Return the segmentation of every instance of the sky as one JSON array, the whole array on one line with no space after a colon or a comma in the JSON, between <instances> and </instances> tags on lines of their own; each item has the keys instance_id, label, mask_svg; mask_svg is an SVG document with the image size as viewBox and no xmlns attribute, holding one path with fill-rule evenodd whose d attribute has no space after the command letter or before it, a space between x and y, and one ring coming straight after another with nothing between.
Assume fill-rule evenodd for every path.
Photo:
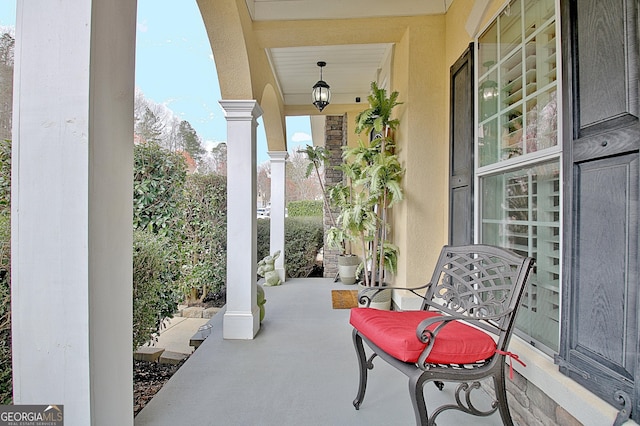
<instances>
[{"instance_id":1,"label":"sky","mask_svg":"<svg viewBox=\"0 0 640 426\"><path fill-rule=\"evenodd\" d=\"M171 109L179 118L189 121L207 148L226 140L226 123L223 111L218 102L221 98L213 57L204 25L195 0L138 0L136 62L136 86L146 98ZM309 116L301 117L287 117L287 144L290 153L302 146L312 143ZM0 27L15 27L16 0L0 0ZM259 118L257 157L258 164L268 161L267 146L262 120Z\"/></svg>"}]
</instances>

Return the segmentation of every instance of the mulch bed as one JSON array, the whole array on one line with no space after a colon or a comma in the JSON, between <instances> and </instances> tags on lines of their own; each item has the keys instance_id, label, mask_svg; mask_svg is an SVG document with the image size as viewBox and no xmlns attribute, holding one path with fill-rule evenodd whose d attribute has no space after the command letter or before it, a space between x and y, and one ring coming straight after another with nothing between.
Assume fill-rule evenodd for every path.
<instances>
[{"instance_id":1,"label":"mulch bed","mask_svg":"<svg viewBox=\"0 0 640 426\"><path fill-rule=\"evenodd\" d=\"M134 412L134 416L138 414L153 397L180 367L183 365L184 361L176 365L134 360L133 369L134 400L133 404Z\"/></svg>"}]
</instances>

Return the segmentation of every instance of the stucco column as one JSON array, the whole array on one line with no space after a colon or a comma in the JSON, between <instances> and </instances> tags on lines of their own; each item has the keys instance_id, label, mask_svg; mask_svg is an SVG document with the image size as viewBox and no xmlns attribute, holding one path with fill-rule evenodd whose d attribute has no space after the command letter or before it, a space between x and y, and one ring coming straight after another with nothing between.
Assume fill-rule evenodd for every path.
<instances>
[{"instance_id":1,"label":"stucco column","mask_svg":"<svg viewBox=\"0 0 640 426\"><path fill-rule=\"evenodd\" d=\"M285 151L270 151L268 153L271 159L271 199L270 222L270 253L272 254L279 250L281 254L275 263L275 268L284 283L286 277L285 262L285 226L286 192L286 161L289 154Z\"/></svg>"},{"instance_id":2,"label":"stucco column","mask_svg":"<svg viewBox=\"0 0 640 426\"><path fill-rule=\"evenodd\" d=\"M12 200L12 326L14 404L64 404L65 425L133 425L132 354L132 247L133 121L136 1L69 0L64 2L41 2L19 1L17 5L14 94Z\"/></svg>"},{"instance_id":3,"label":"stucco column","mask_svg":"<svg viewBox=\"0 0 640 426\"><path fill-rule=\"evenodd\" d=\"M256 137L257 119L263 112L255 100L224 100L219 102L224 111L227 122L227 280L226 309L223 325L223 338L228 339L253 339L259 329L259 309L256 302L257 264L257 235L256 202L257 191L256 176Z\"/></svg>"}]
</instances>

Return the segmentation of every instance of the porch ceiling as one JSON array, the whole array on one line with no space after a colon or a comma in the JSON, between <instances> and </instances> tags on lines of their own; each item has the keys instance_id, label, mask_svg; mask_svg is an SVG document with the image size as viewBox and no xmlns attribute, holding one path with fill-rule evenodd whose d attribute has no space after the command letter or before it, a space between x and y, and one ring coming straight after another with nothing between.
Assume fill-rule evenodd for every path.
<instances>
[{"instance_id":1,"label":"porch ceiling","mask_svg":"<svg viewBox=\"0 0 640 426\"><path fill-rule=\"evenodd\" d=\"M360 44L356 45L273 48L267 50L274 73L284 97L285 105L306 105L311 103L311 89L320 76L320 70L317 65L317 61L324 61L328 64L322 69L323 79L330 85L332 94L331 102L335 104L346 104L355 103L358 96L364 103L369 90L370 82L376 78L376 73L392 50L392 44Z\"/></svg>"},{"instance_id":2,"label":"porch ceiling","mask_svg":"<svg viewBox=\"0 0 640 426\"><path fill-rule=\"evenodd\" d=\"M375 79L385 60L392 51L393 45L389 43L361 44L321 45L322 34L318 34L318 46L292 46L267 48L267 53L275 76L286 105L309 105L311 101L311 88L319 78L320 71L316 64L320 61L325 61L327 65L323 70L323 79L330 85L332 94L331 104L355 104L357 96L365 103L370 87L370 82ZM246 0L247 6L253 21L276 21L366 18L391 16L413 16L445 13L454 0L398 0L391 2L383 0Z\"/></svg>"}]
</instances>

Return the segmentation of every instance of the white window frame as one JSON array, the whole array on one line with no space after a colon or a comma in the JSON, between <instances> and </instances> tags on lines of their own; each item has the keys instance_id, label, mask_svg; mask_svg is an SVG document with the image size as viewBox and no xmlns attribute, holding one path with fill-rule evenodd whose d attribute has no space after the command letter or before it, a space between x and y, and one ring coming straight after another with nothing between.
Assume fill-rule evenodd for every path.
<instances>
[{"instance_id":1,"label":"white window frame","mask_svg":"<svg viewBox=\"0 0 640 426\"><path fill-rule=\"evenodd\" d=\"M555 0L556 55L557 59L556 72L557 144L552 147L500 161L481 167L479 163L480 159L478 130L480 121L478 117L480 107L477 92L480 71L478 48L479 37L492 25L513 0L507 0L487 23L478 30L474 39L474 91L474 197L477 201L474 205L474 241L477 243L481 242L482 218L482 199L481 182L482 178L497 174L501 174L554 160L559 161L560 199L559 240L561 254L563 250L564 244L563 238L564 230L563 216L564 206L564 195L563 191L564 173L562 150L562 131L563 127L562 116L563 107L562 96L562 70L560 8L560 0ZM562 320L562 288L563 284L562 280L564 264L561 257L559 268L560 279L559 286L559 325ZM542 351L545 355L552 357L557 350L540 344L534 340L529 340L527 343ZM520 42L523 47L528 40L539 32L535 31ZM560 340L560 326L558 326L557 342L559 348ZM521 25L524 26L524 20L521 16ZM520 336L522 340L526 342L525 337ZM516 328L517 335L519 330Z\"/></svg>"}]
</instances>

